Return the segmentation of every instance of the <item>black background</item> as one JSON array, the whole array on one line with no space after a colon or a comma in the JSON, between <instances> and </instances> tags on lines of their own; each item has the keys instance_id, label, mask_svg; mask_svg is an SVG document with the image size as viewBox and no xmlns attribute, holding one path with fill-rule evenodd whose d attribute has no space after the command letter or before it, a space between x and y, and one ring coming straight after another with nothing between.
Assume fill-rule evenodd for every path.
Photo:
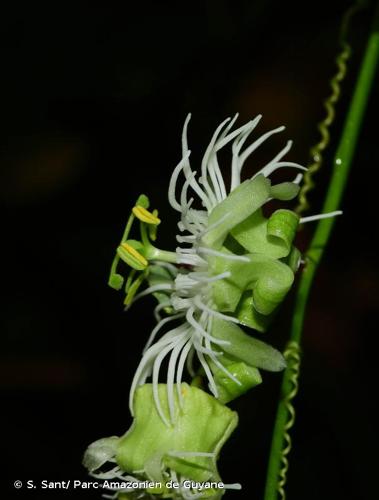
<instances>
[{"instance_id":1,"label":"black background","mask_svg":"<svg viewBox=\"0 0 379 500\"><path fill-rule=\"evenodd\" d=\"M6 218L2 224L2 273L1 352L2 476L7 498L100 497L99 493L13 490L15 479L86 479L80 458L87 445L99 437L123 434L131 423L127 403L129 386L148 332L153 327L152 298L140 302L124 316L121 295L107 287L108 270L129 211L140 191L149 195L163 218L158 240L162 249L174 246L175 214L169 207L166 192L171 171L180 158L180 131L187 112L192 111L189 138L195 160L199 159L216 126L226 117L240 111L240 124L261 112L264 117L257 134L285 123L288 129L249 160L251 172L278 151L289 137L295 140L289 159L307 164L309 147L318 139L316 123L323 116L322 99L329 93L328 80L333 72L341 16L350 2L295 2L210 0L202 2L87 2L15 3L1 10L1 111L2 132L0 196ZM376 172L378 168L377 128L378 88L373 91L343 204L344 215L339 219L313 287L304 333L302 376L288 486L288 499L370 499L377 490L377 456L375 396L378 277L376 235ZM224 449L219 462L224 481L243 483L243 492L227 494L227 498L261 499L280 376L265 375L263 384L232 404L240 416L240 425ZM353 53L328 156L311 197L312 213L318 213L327 184L333 154L361 58L372 14L371 8L355 16L351 35ZM281 349L288 335L292 302L290 295L267 339ZM310 224L299 236L299 245L305 249L313 228Z\"/></svg>"}]
</instances>

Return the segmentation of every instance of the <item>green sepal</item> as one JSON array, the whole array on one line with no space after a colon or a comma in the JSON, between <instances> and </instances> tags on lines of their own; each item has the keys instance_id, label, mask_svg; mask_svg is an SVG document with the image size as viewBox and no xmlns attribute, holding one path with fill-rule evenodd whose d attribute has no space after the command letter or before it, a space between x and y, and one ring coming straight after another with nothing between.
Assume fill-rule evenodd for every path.
<instances>
[{"instance_id":1,"label":"green sepal","mask_svg":"<svg viewBox=\"0 0 379 500\"><path fill-rule=\"evenodd\" d=\"M145 465L155 459L158 453L162 458L163 465L169 466L179 474L191 480L198 481L219 480L216 465L216 460L223 445L237 425L238 419L237 414L217 401L214 397L195 387L181 383L182 405L179 409L178 398L175 390L175 425L166 426L157 411L151 384L145 384L137 388L134 399L134 412L135 416L132 426L119 442L116 455L116 460L121 469L130 473L137 470L144 471ZM163 412L168 416L167 388L166 384L158 384L158 392ZM171 452L198 452L213 453L214 457L199 456L195 457L181 457L171 456ZM155 481L160 481L160 472L156 472L156 477L149 477ZM150 476L154 474L155 465L149 469Z\"/></svg>"},{"instance_id":2,"label":"green sepal","mask_svg":"<svg viewBox=\"0 0 379 500\"><path fill-rule=\"evenodd\" d=\"M270 195L270 180L261 175L259 175L253 179L247 180L242 183L211 211L208 222L208 227L215 226L213 229L206 233L203 239L203 244L209 248L220 249L228 233L236 226L248 217L264 204L268 199ZM221 219L225 219L221 223L217 224Z\"/></svg>"},{"instance_id":3,"label":"green sepal","mask_svg":"<svg viewBox=\"0 0 379 500\"><path fill-rule=\"evenodd\" d=\"M214 318L213 322L212 335L218 339L229 342L218 347L222 350L236 359L245 363L250 366L270 371L280 371L286 367L286 363L282 354L277 350L271 346L247 334L235 324L219 318Z\"/></svg>"},{"instance_id":4,"label":"green sepal","mask_svg":"<svg viewBox=\"0 0 379 500\"><path fill-rule=\"evenodd\" d=\"M285 182L271 186L270 193L272 198L284 201L288 201L294 199L298 194L300 189L299 185L292 182Z\"/></svg>"}]
</instances>

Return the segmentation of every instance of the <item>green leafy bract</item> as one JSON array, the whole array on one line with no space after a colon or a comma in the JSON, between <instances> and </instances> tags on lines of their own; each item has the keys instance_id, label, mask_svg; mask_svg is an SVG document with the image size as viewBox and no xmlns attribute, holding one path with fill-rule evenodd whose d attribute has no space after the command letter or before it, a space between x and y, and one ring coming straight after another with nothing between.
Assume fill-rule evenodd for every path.
<instances>
[{"instance_id":1,"label":"green leafy bract","mask_svg":"<svg viewBox=\"0 0 379 500\"><path fill-rule=\"evenodd\" d=\"M219 480L216 464L216 459L223 445L237 425L238 419L237 414L200 389L181 383L182 408L179 408L178 399L176 394L175 407L176 411L175 425L166 426L157 411L155 403L151 384L142 385L136 390L134 403L135 413L135 418L131 428L119 441L116 456L117 462L123 470L130 472L144 470L148 478L153 481L162 481L162 466L169 467L184 477L197 481L215 481ZM164 412L168 415L167 390L166 385L160 383L158 387L160 401ZM191 453L213 453L214 457L204 456L186 456L186 452Z\"/></svg>"}]
</instances>

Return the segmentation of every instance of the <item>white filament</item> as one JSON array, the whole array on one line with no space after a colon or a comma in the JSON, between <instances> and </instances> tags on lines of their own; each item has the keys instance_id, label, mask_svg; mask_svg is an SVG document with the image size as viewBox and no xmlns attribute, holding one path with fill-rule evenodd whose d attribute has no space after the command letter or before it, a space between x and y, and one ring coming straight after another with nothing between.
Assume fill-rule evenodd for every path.
<instances>
[{"instance_id":1,"label":"white filament","mask_svg":"<svg viewBox=\"0 0 379 500\"><path fill-rule=\"evenodd\" d=\"M339 210L340 211L335 211L323 214L316 215L300 218L299 224L300 223L305 223L323 219L334 217L342 214L343 212Z\"/></svg>"}]
</instances>

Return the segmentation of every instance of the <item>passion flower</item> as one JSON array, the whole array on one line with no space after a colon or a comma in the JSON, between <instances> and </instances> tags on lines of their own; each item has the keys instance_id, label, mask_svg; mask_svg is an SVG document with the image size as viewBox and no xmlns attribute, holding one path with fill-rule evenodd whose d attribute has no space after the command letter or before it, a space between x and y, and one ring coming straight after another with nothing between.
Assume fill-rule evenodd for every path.
<instances>
[{"instance_id":1,"label":"passion flower","mask_svg":"<svg viewBox=\"0 0 379 500\"><path fill-rule=\"evenodd\" d=\"M279 351L249 334L246 330L265 331L273 314L291 287L301 257L293 242L299 224L324 217L334 216L340 212L301 218L290 209L279 209L266 216L261 209L272 200L289 201L298 195L301 173L288 182L273 184L269 176L282 167L305 171L302 165L282 160L291 148L291 141L268 163L247 180L241 181L244 164L249 157L264 141L285 129L280 127L265 133L244 147L261 119L261 114L236 130L232 130L237 117L225 120L216 130L205 152L197 173L191 166L187 139L188 115L182 132L182 159L172 173L168 191L169 204L179 213L177 241L179 245L174 251L161 250L155 246L157 227L161 223L157 210L149 211L149 198L141 194L132 210L111 269L109 285L118 290L125 284L125 304L127 309L139 298L151 294L159 301L154 311L157 322L147 341L130 390L129 404L134 421L128 432L121 438L113 437L96 441L88 449L83 460L90 472L104 479L111 477L154 480L167 486L144 489L142 493L131 489L132 498L150 498L153 494L165 498L220 498L226 488L205 490L197 486L186 488L187 481L219 481L216 462L221 447L237 424L237 416L225 404L261 382L260 370L280 371L285 367L285 359ZM230 186L226 185L217 157L218 151L231 144ZM126 280L118 269L120 259L131 268ZM139 239L130 239L129 235L136 219L140 229ZM166 485L168 480L178 480L180 487L177 491ZM186 370L192 378L191 386L183 382ZM165 360L167 371L162 384L160 374ZM106 472L98 472L106 463L115 465ZM207 379L210 395L204 391L203 379ZM142 292L136 293L145 282L149 285ZM113 498L122 498L119 490Z\"/></svg>"}]
</instances>

